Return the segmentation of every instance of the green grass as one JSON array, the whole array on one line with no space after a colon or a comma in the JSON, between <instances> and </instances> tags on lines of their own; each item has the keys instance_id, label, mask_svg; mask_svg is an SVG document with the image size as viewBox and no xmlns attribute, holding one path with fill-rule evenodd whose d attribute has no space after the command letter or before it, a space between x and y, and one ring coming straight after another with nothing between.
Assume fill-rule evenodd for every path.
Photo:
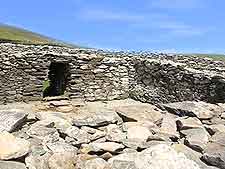
<instances>
[{"instance_id":1,"label":"green grass","mask_svg":"<svg viewBox=\"0 0 225 169\"><path fill-rule=\"evenodd\" d=\"M44 91L42 92L46 91L47 88L50 87L50 81L49 80L45 80L43 83L42 91Z\"/></svg>"},{"instance_id":2,"label":"green grass","mask_svg":"<svg viewBox=\"0 0 225 169\"><path fill-rule=\"evenodd\" d=\"M203 57L207 57L212 59L215 60L225 61L225 55L221 54L199 54L195 56Z\"/></svg>"},{"instance_id":3,"label":"green grass","mask_svg":"<svg viewBox=\"0 0 225 169\"><path fill-rule=\"evenodd\" d=\"M78 46L60 41L56 40L52 38L35 33L27 30L15 27L2 24L0 24L0 42L9 42L25 44L43 44L63 46L72 47L80 47Z\"/></svg>"},{"instance_id":4,"label":"green grass","mask_svg":"<svg viewBox=\"0 0 225 169\"><path fill-rule=\"evenodd\" d=\"M182 55L192 56L196 56L204 58L210 58L216 61L225 61L225 54L209 54L195 53L189 54L186 53Z\"/></svg>"}]
</instances>

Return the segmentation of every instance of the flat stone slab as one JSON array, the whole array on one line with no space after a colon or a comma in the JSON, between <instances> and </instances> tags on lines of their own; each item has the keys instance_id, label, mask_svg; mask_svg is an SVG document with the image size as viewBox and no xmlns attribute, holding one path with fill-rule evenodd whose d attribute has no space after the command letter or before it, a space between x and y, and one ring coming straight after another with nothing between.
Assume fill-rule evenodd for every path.
<instances>
[{"instance_id":1,"label":"flat stone slab","mask_svg":"<svg viewBox=\"0 0 225 169\"><path fill-rule=\"evenodd\" d=\"M26 168L25 164L17 162L11 161L0 161L0 169L26 169Z\"/></svg>"},{"instance_id":2,"label":"flat stone slab","mask_svg":"<svg viewBox=\"0 0 225 169\"><path fill-rule=\"evenodd\" d=\"M196 117L202 120L206 119L210 119L217 115L219 115L223 112L222 111L221 107L217 106L218 105L203 102L189 101L182 101L184 102L179 102L164 104L163 105L168 111L177 115L182 116Z\"/></svg>"},{"instance_id":3,"label":"flat stone slab","mask_svg":"<svg viewBox=\"0 0 225 169\"><path fill-rule=\"evenodd\" d=\"M21 157L25 155L29 152L30 148L30 142L24 139L14 137L13 135L7 132L3 132L1 133L0 134L0 160L4 160L15 159Z\"/></svg>"},{"instance_id":4,"label":"flat stone slab","mask_svg":"<svg viewBox=\"0 0 225 169\"><path fill-rule=\"evenodd\" d=\"M110 110L105 110L107 111L98 112L91 114L86 115L85 117L79 118L79 117L75 119L72 120L73 125L78 126L76 127L86 126L90 126L94 127L106 125L115 123L121 121L120 117L114 111Z\"/></svg>"},{"instance_id":5,"label":"flat stone slab","mask_svg":"<svg viewBox=\"0 0 225 169\"><path fill-rule=\"evenodd\" d=\"M116 112L118 113L121 118L122 116L123 121L128 122L138 122L149 121L155 123L156 123L161 120L162 120L163 116L161 112L156 106L149 104L139 104L135 105L129 105L121 106L116 108Z\"/></svg>"},{"instance_id":6,"label":"flat stone slab","mask_svg":"<svg viewBox=\"0 0 225 169\"><path fill-rule=\"evenodd\" d=\"M0 132L6 131L9 132L13 132L17 127L21 125L26 121L28 113L27 115L26 113L19 111L21 110L2 110L4 111L0 111Z\"/></svg>"}]
</instances>

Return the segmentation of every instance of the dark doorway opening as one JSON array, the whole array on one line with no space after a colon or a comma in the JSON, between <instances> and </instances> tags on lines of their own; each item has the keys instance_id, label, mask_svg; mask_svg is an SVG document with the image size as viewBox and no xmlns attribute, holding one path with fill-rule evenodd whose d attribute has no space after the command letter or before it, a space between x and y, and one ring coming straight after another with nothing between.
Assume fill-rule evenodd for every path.
<instances>
[{"instance_id":1,"label":"dark doorway opening","mask_svg":"<svg viewBox=\"0 0 225 169\"><path fill-rule=\"evenodd\" d=\"M54 62L53 62L50 64L48 77L49 79L49 85L46 89L43 94L44 97L51 96L58 96L63 95L65 91L68 84L69 74L69 67L68 63Z\"/></svg>"}]
</instances>

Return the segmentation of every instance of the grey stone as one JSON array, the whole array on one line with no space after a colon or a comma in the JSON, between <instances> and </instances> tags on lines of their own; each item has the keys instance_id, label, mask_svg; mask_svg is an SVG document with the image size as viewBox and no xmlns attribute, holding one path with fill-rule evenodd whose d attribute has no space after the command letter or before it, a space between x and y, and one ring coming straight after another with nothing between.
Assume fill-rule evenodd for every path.
<instances>
[{"instance_id":1,"label":"grey stone","mask_svg":"<svg viewBox=\"0 0 225 169\"><path fill-rule=\"evenodd\" d=\"M25 162L28 169L49 169L48 161L51 155L48 153L41 155L29 154L27 157L26 155Z\"/></svg>"},{"instance_id":2,"label":"grey stone","mask_svg":"<svg viewBox=\"0 0 225 169\"><path fill-rule=\"evenodd\" d=\"M218 132L214 134L210 139L211 142L219 144L223 146L225 146L225 138L224 140L225 136L225 133L221 132Z\"/></svg>"},{"instance_id":3,"label":"grey stone","mask_svg":"<svg viewBox=\"0 0 225 169\"><path fill-rule=\"evenodd\" d=\"M79 119L73 119L73 123L74 125L79 127L80 126L101 126L106 125L120 121L120 117L113 111L111 111L107 110L109 111L99 112L98 112L94 114L91 116L89 115L83 118Z\"/></svg>"},{"instance_id":4,"label":"grey stone","mask_svg":"<svg viewBox=\"0 0 225 169\"><path fill-rule=\"evenodd\" d=\"M126 139L126 134L124 133L123 132L116 124L111 124L107 126L106 129L106 139L109 141L120 142L125 139Z\"/></svg>"},{"instance_id":5,"label":"grey stone","mask_svg":"<svg viewBox=\"0 0 225 169\"><path fill-rule=\"evenodd\" d=\"M19 162L11 161L0 161L0 169L26 169L26 168L25 164Z\"/></svg>"},{"instance_id":6,"label":"grey stone","mask_svg":"<svg viewBox=\"0 0 225 169\"><path fill-rule=\"evenodd\" d=\"M209 141L210 136L208 132L204 129L206 128L194 128L192 129L183 130L180 132L186 136L185 140L185 144L195 150L198 151L202 152L206 146Z\"/></svg>"},{"instance_id":7,"label":"grey stone","mask_svg":"<svg viewBox=\"0 0 225 169\"><path fill-rule=\"evenodd\" d=\"M11 132L13 131L23 124L26 120L27 116L27 113L22 112L18 110L9 110L5 111L0 111L0 132L4 131Z\"/></svg>"},{"instance_id":8,"label":"grey stone","mask_svg":"<svg viewBox=\"0 0 225 169\"><path fill-rule=\"evenodd\" d=\"M82 149L87 150L89 152L110 152L115 153L123 149L124 147L124 145L118 143L112 142L106 142L102 143L91 143L86 145L82 145Z\"/></svg>"},{"instance_id":9,"label":"grey stone","mask_svg":"<svg viewBox=\"0 0 225 169\"><path fill-rule=\"evenodd\" d=\"M69 144L62 142L57 142L53 143L47 143L46 145L49 150L54 153L58 153L69 152L74 152L72 153L77 154L78 148L75 147Z\"/></svg>"},{"instance_id":10,"label":"grey stone","mask_svg":"<svg viewBox=\"0 0 225 169\"><path fill-rule=\"evenodd\" d=\"M43 140L46 136L53 135L58 132L57 131L57 130L50 125L51 126L46 125L48 126L38 123L34 123L27 132L27 134L31 137L39 139L42 139ZM49 124L53 124L51 123L46 123Z\"/></svg>"},{"instance_id":11,"label":"grey stone","mask_svg":"<svg viewBox=\"0 0 225 169\"><path fill-rule=\"evenodd\" d=\"M78 128L79 127L71 126L73 127L69 127L65 132L67 135L68 136L73 139L73 144L76 145L82 144L85 143L89 143L91 141L90 138L92 136L85 131Z\"/></svg>"},{"instance_id":12,"label":"grey stone","mask_svg":"<svg viewBox=\"0 0 225 169\"><path fill-rule=\"evenodd\" d=\"M204 125L204 126L210 134L211 135L213 135L218 132L223 133L225 133L225 125L221 124L216 124L214 125Z\"/></svg>"},{"instance_id":13,"label":"grey stone","mask_svg":"<svg viewBox=\"0 0 225 169\"><path fill-rule=\"evenodd\" d=\"M126 161L118 160L114 160L111 165L111 168L114 169L138 169L135 164L135 162L131 161Z\"/></svg>"},{"instance_id":14,"label":"grey stone","mask_svg":"<svg viewBox=\"0 0 225 169\"><path fill-rule=\"evenodd\" d=\"M74 153L70 152L65 152L61 153L55 153L49 158L48 163L49 165L49 169L74 169L75 167L74 168L75 163L75 159L76 155Z\"/></svg>"},{"instance_id":15,"label":"grey stone","mask_svg":"<svg viewBox=\"0 0 225 169\"><path fill-rule=\"evenodd\" d=\"M201 169L214 169L210 166L209 166L206 164L201 160L200 159L202 156L202 154L193 150L190 148L182 144L176 144L172 145L172 148L178 153L182 153L189 159L194 161L198 164Z\"/></svg>"},{"instance_id":16,"label":"grey stone","mask_svg":"<svg viewBox=\"0 0 225 169\"><path fill-rule=\"evenodd\" d=\"M202 157L203 160L207 163L213 166L215 166L221 169L225 169L225 147L215 143L209 143L204 151L204 153Z\"/></svg>"},{"instance_id":17,"label":"grey stone","mask_svg":"<svg viewBox=\"0 0 225 169\"><path fill-rule=\"evenodd\" d=\"M195 117L182 117L184 118L179 118L176 123L177 123L177 125L179 129L179 130L183 130L187 129L196 128L202 127L203 125L199 119Z\"/></svg>"},{"instance_id":18,"label":"grey stone","mask_svg":"<svg viewBox=\"0 0 225 169\"><path fill-rule=\"evenodd\" d=\"M180 116L198 117L198 118L203 120L206 119L210 119L217 115L221 114L221 110L219 106L216 105L203 102L185 101L181 102L180 102L164 104L163 105L167 110Z\"/></svg>"},{"instance_id":19,"label":"grey stone","mask_svg":"<svg viewBox=\"0 0 225 169\"><path fill-rule=\"evenodd\" d=\"M104 160L100 158L93 158L95 159L91 159L86 161L83 169L110 169L109 166L109 164Z\"/></svg>"},{"instance_id":20,"label":"grey stone","mask_svg":"<svg viewBox=\"0 0 225 169\"><path fill-rule=\"evenodd\" d=\"M154 146L143 151L139 153L126 153L118 155L110 159L109 160L108 162L112 165L115 160L134 163L135 167L139 169L150 169L148 168L155 169L159 169L157 168L164 169L181 169L185 168L190 169L199 169L199 166L193 161L188 159L184 154L180 154L178 153L170 147L166 145L159 145L161 144Z\"/></svg>"},{"instance_id":21,"label":"grey stone","mask_svg":"<svg viewBox=\"0 0 225 169\"><path fill-rule=\"evenodd\" d=\"M170 135L170 136L178 138L179 136L178 132L177 131L176 118L169 114L165 114L167 115L164 115L161 125L159 132L165 134Z\"/></svg>"},{"instance_id":22,"label":"grey stone","mask_svg":"<svg viewBox=\"0 0 225 169\"><path fill-rule=\"evenodd\" d=\"M121 116L124 122L138 122L149 121L155 123L156 123L161 120L162 120L163 117L162 116L161 110L160 110L156 107L154 105L148 104L140 104L142 103L135 105L121 106L117 108L116 109L117 113Z\"/></svg>"}]
</instances>

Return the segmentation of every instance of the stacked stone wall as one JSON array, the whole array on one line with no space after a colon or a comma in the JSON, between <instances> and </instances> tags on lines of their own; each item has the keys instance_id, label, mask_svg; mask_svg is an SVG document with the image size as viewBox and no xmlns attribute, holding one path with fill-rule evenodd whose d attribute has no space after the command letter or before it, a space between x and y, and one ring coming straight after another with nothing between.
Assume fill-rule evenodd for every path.
<instances>
[{"instance_id":1,"label":"stacked stone wall","mask_svg":"<svg viewBox=\"0 0 225 169\"><path fill-rule=\"evenodd\" d=\"M65 92L71 99L80 98L90 101L103 100L124 99L130 97L144 102L155 103L163 103L187 100L201 100L211 102L225 102L225 66L224 62L191 56L184 56L145 52L112 52L100 50L88 49L76 49L63 47L47 46L21 45L4 43L0 45L0 73L1 77L0 82L0 103L25 101L42 100L43 96L43 82L48 80L49 67L52 62L66 63L69 67L70 73L69 80Z\"/></svg>"}]
</instances>

